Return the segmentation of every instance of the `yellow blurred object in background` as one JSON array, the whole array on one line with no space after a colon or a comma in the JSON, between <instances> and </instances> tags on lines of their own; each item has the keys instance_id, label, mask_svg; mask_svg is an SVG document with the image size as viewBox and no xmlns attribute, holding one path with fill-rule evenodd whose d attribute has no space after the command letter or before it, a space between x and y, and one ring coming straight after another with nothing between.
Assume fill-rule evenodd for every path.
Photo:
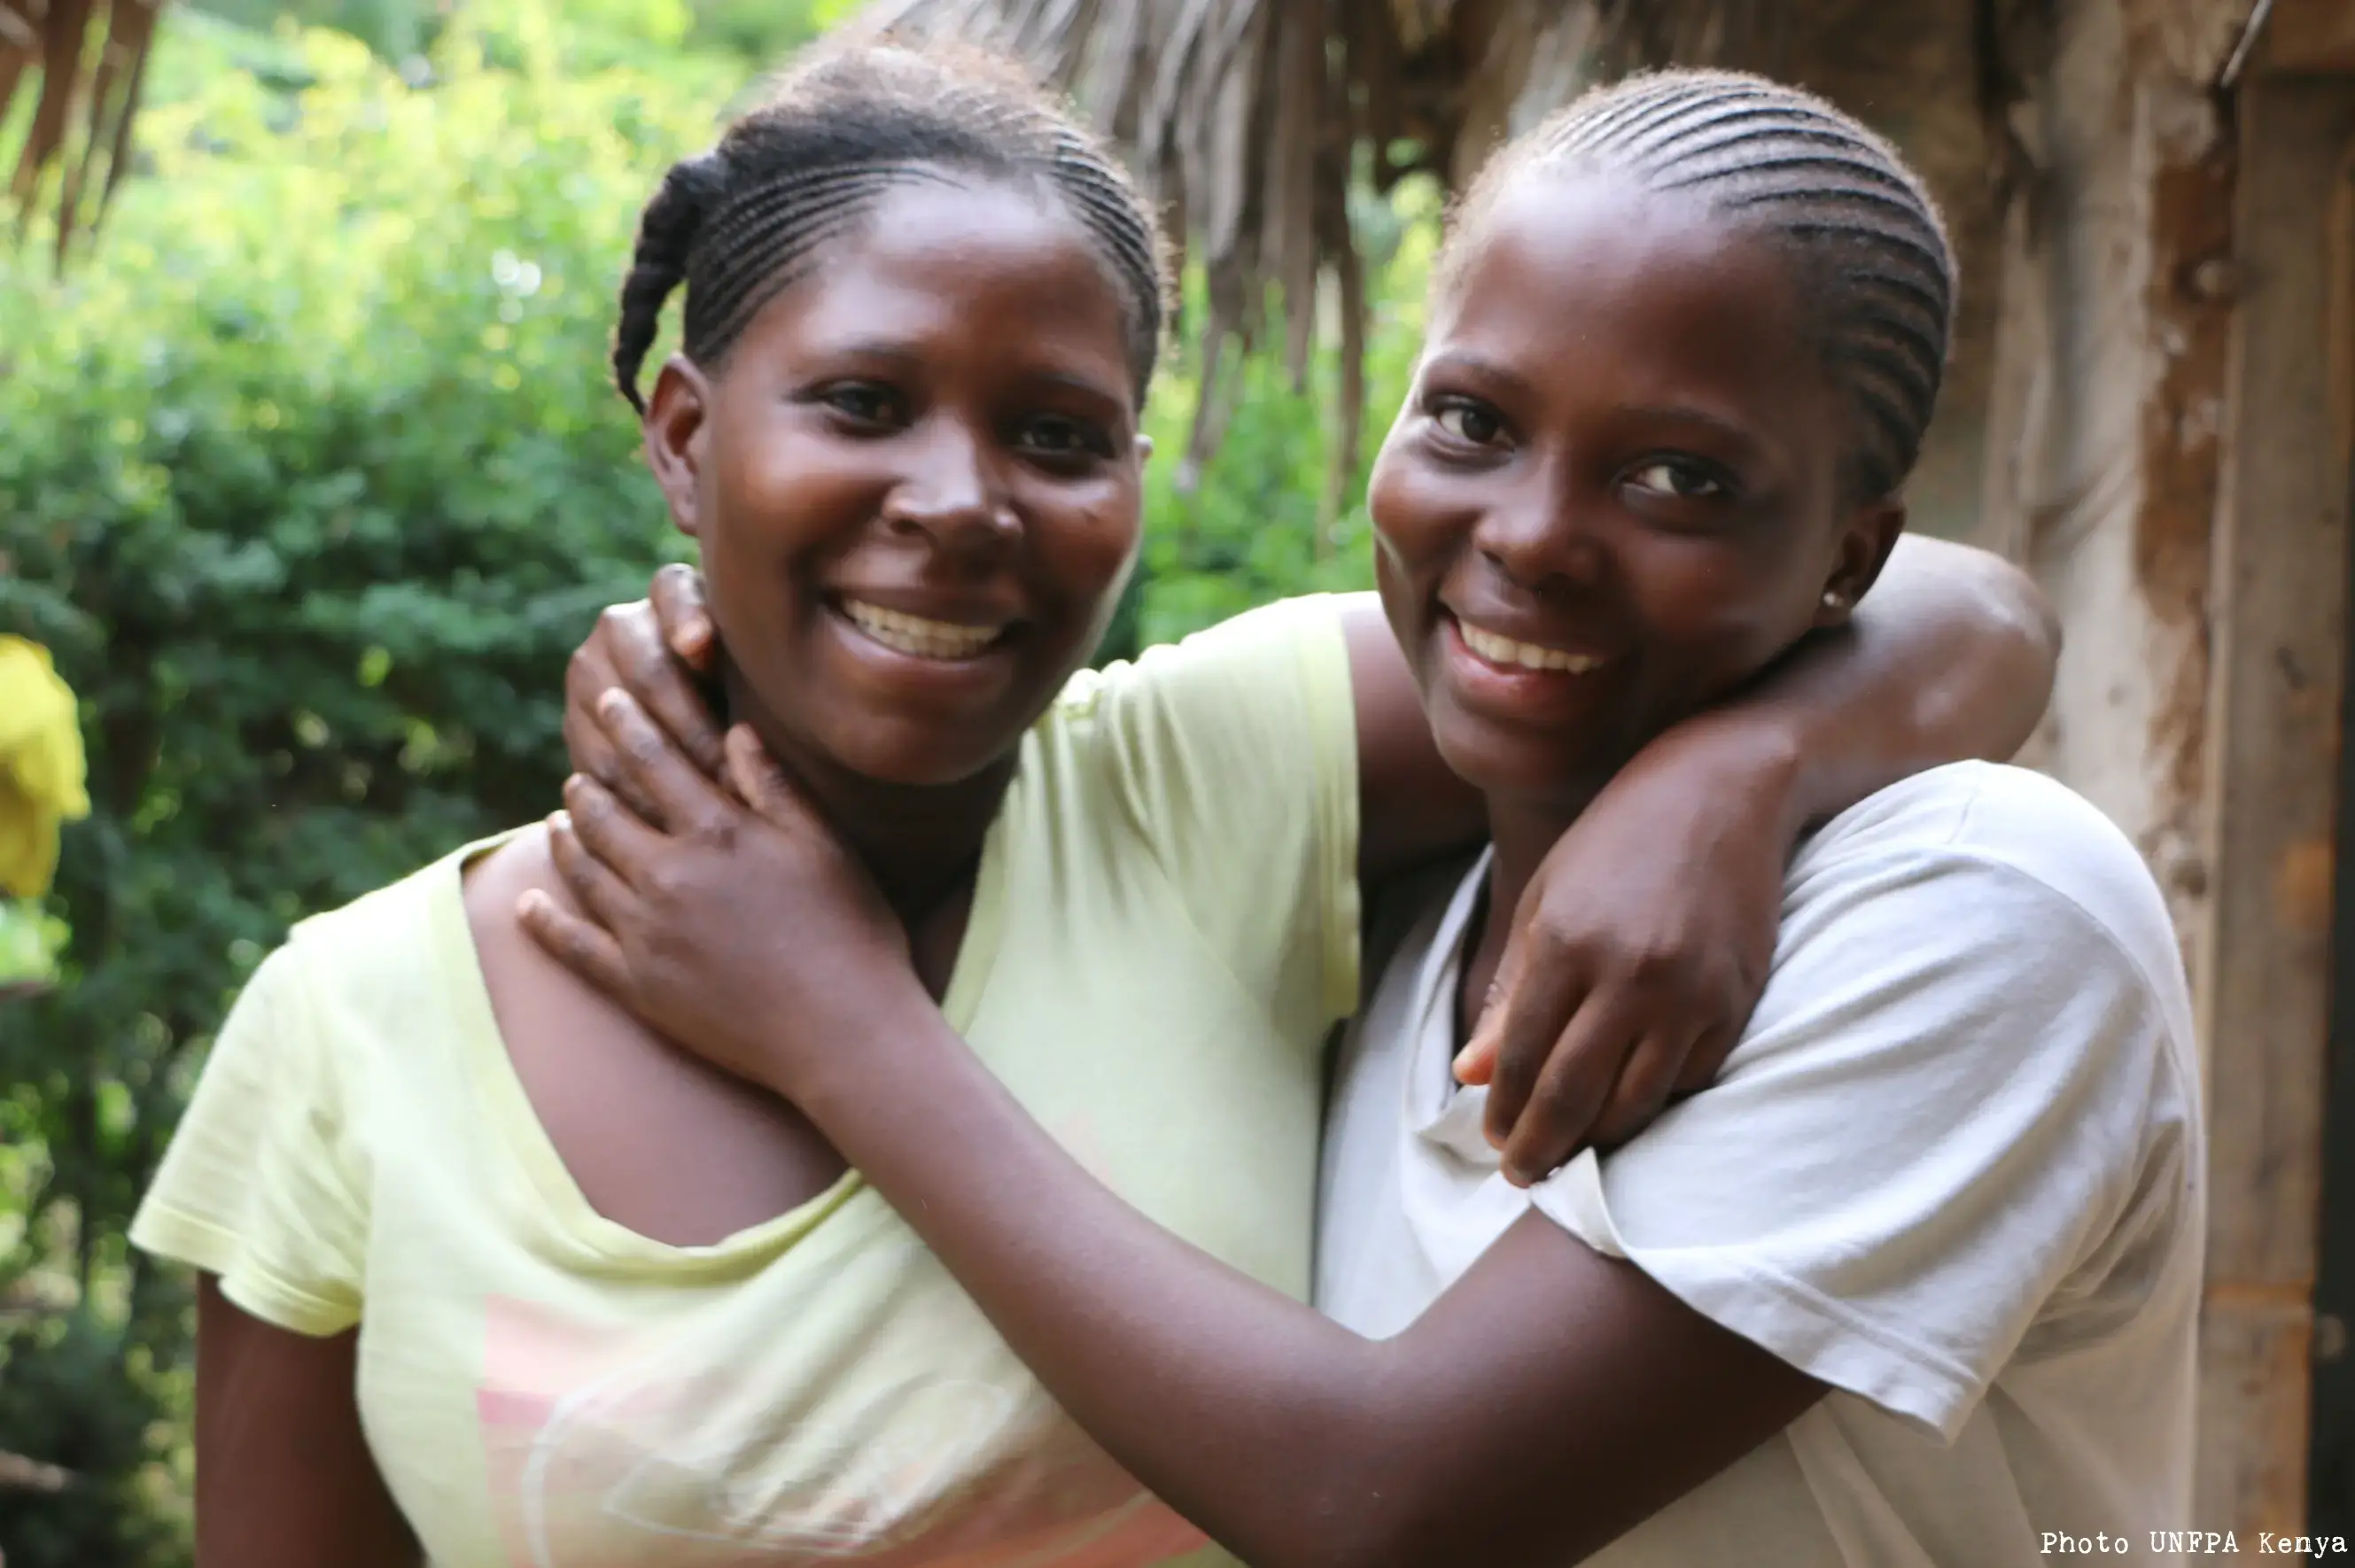
<instances>
[{"instance_id":1,"label":"yellow blurred object in background","mask_svg":"<svg viewBox=\"0 0 2355 1568\"><path fill-rule=\"evenodd\" d=\"M84 755L73 693L57 675L48 650L23 638L0 635L0 893L32 899L47 892L56 868L60 824L88 816Z\"/></svg>"}]
</instances>

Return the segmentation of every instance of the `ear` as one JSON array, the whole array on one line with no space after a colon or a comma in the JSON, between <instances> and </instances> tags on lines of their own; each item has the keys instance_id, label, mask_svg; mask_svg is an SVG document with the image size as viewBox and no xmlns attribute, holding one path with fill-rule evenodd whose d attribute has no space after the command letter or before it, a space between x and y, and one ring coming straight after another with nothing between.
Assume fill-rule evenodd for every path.
<instances>
[{"instance_id":1,"label":"ear","mask_svg":"<svg viewBox=\"0 0 2355 1568\"><path fill-rule=\"evenodd\" d=\"M1843 526L1832 568L1820 592L1812 624L1818 629L1847 624L1860 597L1873 585L1886 563L1906 520L1906 507L1902 500L1891 496L1857 508Z\"/></svg>"},{"instance_id":2,"label":"ear","mask_svg":"<svg viewBox=\"0 0 2355 1568\"><path fill-rule=\"evenodd\" d=\"M677 528L691 538L699 536L699 473L705 453L705 435L712 389L705 373L684 356L674 354L660 369L643 422L644 445L650 467L665 496Z\"/></svg>"}]
</instances>

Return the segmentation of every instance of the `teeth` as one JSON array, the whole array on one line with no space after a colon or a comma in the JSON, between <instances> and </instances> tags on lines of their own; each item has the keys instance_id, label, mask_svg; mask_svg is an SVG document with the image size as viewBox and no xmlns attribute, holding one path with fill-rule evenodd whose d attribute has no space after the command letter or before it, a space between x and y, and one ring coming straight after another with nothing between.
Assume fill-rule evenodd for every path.
<instances>
[{"instance_id":1,"label":"teeth","mask_svg":"<svg viewBox=\"0 0 2355 1568\"><path fill-rule=\"evenodd\" d=\"M1600 658L1528 644L1493 634L1459 620L1457 624L1466 645L1481 657L1492 663L1517 666L1529 669L1582 674L1592 671L1603 662Z\"/></svg>"},{"instance_id":2,"label":"teeth","mask_svg":"<svg viewBox=\"0 0 2355 1568\"><path fill-rule=\"evenodd\" d=\"M842 602L843 613L869 636L891 649L916 656L947 660L973 657L996 641L1005 628L967 626L912 615L847 598Z\"/></svg>"}]
</instances>

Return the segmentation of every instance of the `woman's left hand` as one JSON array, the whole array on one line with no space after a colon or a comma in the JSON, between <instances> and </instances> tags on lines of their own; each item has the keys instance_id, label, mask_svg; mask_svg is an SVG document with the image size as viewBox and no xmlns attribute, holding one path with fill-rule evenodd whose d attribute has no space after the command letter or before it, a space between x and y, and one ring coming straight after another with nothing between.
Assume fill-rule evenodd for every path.
<instances>
[{"instance_id":1,"label":"woman's left hand","mask_svg":"<svg viewBox=\"0 0 2355 1568\"><path fill-rule=\"evenodd\" d=\"M1702 721L1661 737L1615 776L1553 848L1523 895L1481 1019L1455 1069L1460 1082L1488 1084L1486 1133L1503 1154L1503 1173L1518 1186L1541 1179L1587 1144L1615 1145L1649 1125L1672 1098L1711 1083L1746 1026L1770 973L1781 915L1784 876L1794 837L1787 760L1753 743L1747 731Z\"/></svg>"},{"instance_id":2,"label":"woman's left hand","mask_svg":"<svg viewBox=\"0 0 2355 1568\"><path fill-rule=\"evenodd\" d=\"M905 931L869 878L744 726L726 736L727 789L709 779L631 698L616 689L598 700L595 711L633 797L649 803L660 819L647 822L607 787L578 774L565 784L566 811L550 821L552 856L584 919L539 892L526 894L519 912L525 928L550 955L652 1028L716 1065L791 1099L808 1059L856 1033L893 994L927 1000L911 964Z\"/></svg>"}]
</instances>

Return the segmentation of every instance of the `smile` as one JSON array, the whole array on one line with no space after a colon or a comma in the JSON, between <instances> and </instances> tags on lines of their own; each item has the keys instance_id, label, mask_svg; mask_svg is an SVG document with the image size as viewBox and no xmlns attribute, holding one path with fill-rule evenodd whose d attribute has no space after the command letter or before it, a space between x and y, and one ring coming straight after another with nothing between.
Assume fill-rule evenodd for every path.
<instances>
[{"instance_id":1,"label":"smile","mask_svg":"<svg viewBox=\"0 0 2355 1568\"><path fill-rule=\"evenodd\" d=\"M946 661L970 659L986 651L1005 635L1006 625L973 626L917 616L854 599L840 600L841 613L870 639L896 652L917 657Z\"/></svg>"},{"instance_id":2,"label":"smile","mask_svg":"<svg viewBox=\"0 0 2355 1568\"><path fill-rule=\"evenodd\" d=\"M1488 632L1458 618L1455 624L1465 645L1476 656L1492 664L1543 671L1585 674L1600 667L1604 661L1599 657L1530 644Z\"/></svg>"}]
</instances>

